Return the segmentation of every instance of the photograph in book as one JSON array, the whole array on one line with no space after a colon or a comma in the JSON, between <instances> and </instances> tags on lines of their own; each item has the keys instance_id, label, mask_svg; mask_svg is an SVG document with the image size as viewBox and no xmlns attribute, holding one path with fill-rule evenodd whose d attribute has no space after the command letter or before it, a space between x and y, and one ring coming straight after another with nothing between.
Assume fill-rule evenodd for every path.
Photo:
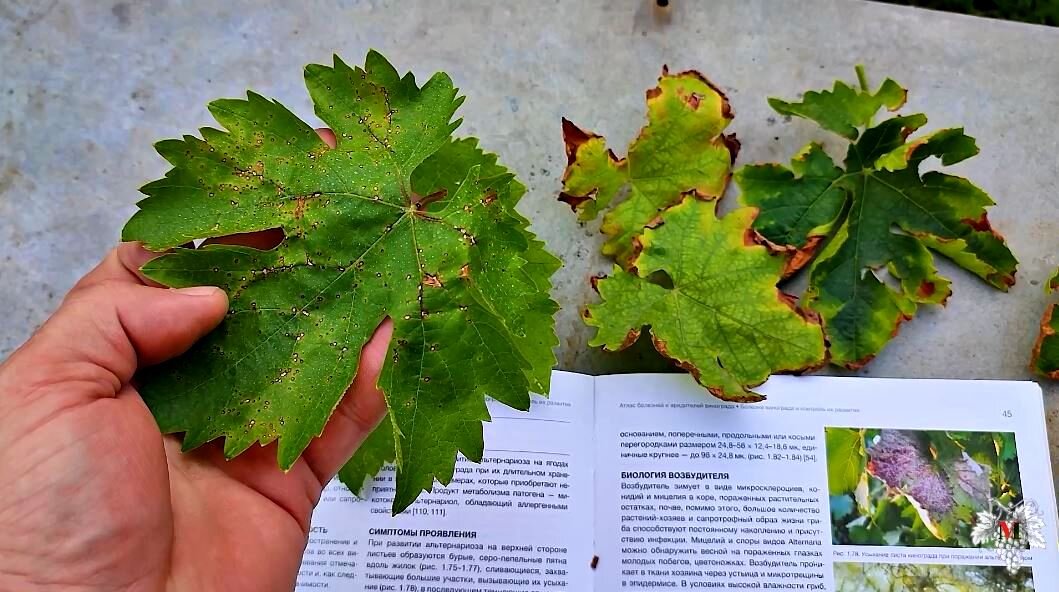
<instances>
[{"instance_id":1,"label":"photograph in book","mask_svg":"<svg viewBox=\"0 0 1059 592\"><path fill-rule=\"evenodd\" d=\"M919 592L926 591L961 592L1030 592L1035 591L1031 569L1027 567L1011 572L1002 566L921 564L855 563L835 563L834 570L836 592Z\"/></svg>"},{"instance_id":2,"label":"photograph in book","mask_svg":"<svg viewBox=\"0 0 1059 592\"><path fill-rule=\"evenodd\" d=\"M827 427L825 433L829 495L833 544L920 547L979 547L973 535L980 513L1017 506L1022 500L1022 488L1014 432L941 431L865 428Z\"/></svg>"}]
</instances>

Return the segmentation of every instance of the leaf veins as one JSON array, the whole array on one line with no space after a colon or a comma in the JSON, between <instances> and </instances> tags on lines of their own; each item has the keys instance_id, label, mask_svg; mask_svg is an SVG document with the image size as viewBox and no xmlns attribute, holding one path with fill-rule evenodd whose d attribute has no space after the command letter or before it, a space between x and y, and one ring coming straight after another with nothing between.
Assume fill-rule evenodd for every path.
<instances>
[{"instance_id":1,"label":"leaf veins","mask_svg":"<svg viewBox=\"0 0 1059 592\"><path fill-rule=\"evenodd\" d=\"M168 286L215 285L227 290L232 308L221 326L181 357L148 373L141 393L164 432L183 432L185 450L223 436L226 456L233 457L254 443L278 441L279 466L289 468L322 429L356 374L361 348L384 318L393 318L394 332L378 384L387 399L388 417L340 474L355 492L386 463L396 463L398 472L394 511L402 511L437 480L446 485L452 477L457 453L479 461L483 452L481 421L488 420L485 395L519 409L528 409L530 392L547 393L555 338L549 278L560 264L527 229L527 220L514 209L525 188L473 139L453 140L455 111L462 101L448 76L438 72L420 87L410 73L402 76L378 53L370 52L363 68L351 68L336 57L333 66L308 65L304 77L317 114L334 132L338 145L332 149L287 108L252 92L244 99L220 99L209 106L222 129L203 128L200 136L160 142L156 149L173 167L164 177L141 188L147 196L124 230L124 239L141 241L150 249L170 251L144 267L146 275ZM285 238L271 250L216 244L197 249L180 247L191 240L280 228Z\"/></svg>"}]
</instances>

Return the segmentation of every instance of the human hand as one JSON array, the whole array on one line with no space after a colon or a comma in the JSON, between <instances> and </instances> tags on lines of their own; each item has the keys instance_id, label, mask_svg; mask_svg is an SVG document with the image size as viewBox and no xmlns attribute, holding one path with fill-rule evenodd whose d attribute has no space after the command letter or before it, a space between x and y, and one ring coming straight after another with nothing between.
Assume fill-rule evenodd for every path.
<instances>
[{"instance_id":1,"label":"human hand","mask_svg":"<svg viewBox=\"0 0 1059 592\"><path fill-rule=\"evenodd\" d=\"M0 591L70 590L85 591L291 591L307 538L311 514L324 486L383 417L386 405L375 384L393 327L387 319L364 348L357 376L326 428L286 474L277 467L275 444L253 448L227 462L217 441L185 454L176 438L162 435L132 382L136 370L179 355L218 324L228 308L224 291L210 287L172 290L160 287L139 275L138 269L154 255L129 242L116 248L68 294L60 308L29 341L0 366ZM226 242L254 245L262 235L247 235ZM323 130L320 134L333 145L333 135Z\"/></svg>"}]
</instances>

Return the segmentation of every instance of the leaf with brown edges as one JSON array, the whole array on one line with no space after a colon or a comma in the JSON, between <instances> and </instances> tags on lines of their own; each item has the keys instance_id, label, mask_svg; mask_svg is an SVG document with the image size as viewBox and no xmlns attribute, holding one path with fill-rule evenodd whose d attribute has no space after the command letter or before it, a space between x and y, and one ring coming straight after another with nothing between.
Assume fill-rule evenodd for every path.
<instances>
[{"instance_id":1,"label":"leaf with brown edges","mask_svg":"<svg viewBox=\"0 0 1059 592\"><path fill-rule=\"evenodd\" d=\"M775 373L806 371L824 362L824 341L819 321L797 309L792 299L776 287L785 264L782 258L769 252L750 228L756 212L753 208L740 208L719 219L714 212L715 205L690 195L662 213L657 227L645 229L629 272L615 266L611 276L595 281L602 301L587 308L584 321L598 330L590 344L614 351L630 346L648 326L654 346L719 398L735 401L758 401L764 397L751 389Z\"/></svg>"},{"instance_id":2,"label":"leaf with brown edges","mask_svg":"<svg viewBox=\"0 0 1059 592\"><path fill-rule=\"evenodd\" d=\"M681 200L683 194L690 191L704 199L715 199L723 195L738 148L736 138L722 133L734 117L724 94L700 73L693 71L670 74L665 67L656 87L646 91L647 123L630 145L624 158L617 157L602 137L579 128L568 120L563 119L563 132L568 162L563 178L563 189L559 199L572 207L582 220L591 220L604 212L600 230L607 236L602 253L615 257L623 266L633 255L632 242L660 212Z\"/></svg>"},{"instance_id":3,"label":"leaf with brown edges","mask_svg":"<svg viewBox=\"0 0 1059 592\"><path fill-rule=\"evenodd\" d=\"M1031 355L1030 367L1034 372L1052 379L1059 379L1059 315L1055 315L1059 304L1053 302L1048 305L1040 323L1040 330ZM1049 294L1059 289L1059 271L1058 269L1046 285L1045 290Z\"/></svg>"}]
</instances>

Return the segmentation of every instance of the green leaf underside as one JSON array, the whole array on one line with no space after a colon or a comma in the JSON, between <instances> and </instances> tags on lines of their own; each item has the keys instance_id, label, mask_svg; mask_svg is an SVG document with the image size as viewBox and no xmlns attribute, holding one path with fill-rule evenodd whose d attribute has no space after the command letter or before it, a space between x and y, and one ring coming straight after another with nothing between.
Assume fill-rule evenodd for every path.
<instances>
[{"instance_id":1,"label":"green leaf underside","mask_svg":"<svg viewBox=\"0 0 1059 592\"><path fill-rule=\"evenodd\" d=\"M582 130L564 119L564 137L568 159L561 199L571 205L578 213L581 220L590 220L605 211L601 231L608 237L602 250L624 264L632 254L632 241L660 212L679 201L683 193L694 192L702 198L720 198L726 186L737 143L721 134L733 118L726 97L702 75L693 71L671 75L664 69L657 87L647 92L647 123L630 145L626 157L619 159L608 149L604 138ZM628 193L619 203L614 201L623 191Z\"/></svg>"},{"instance_id":2,"label":"green leaf underside","mask_svg":"<svg viewBox=\"0 0 1059 592\"><path fill-rule=\"evenodd\" d=\"M389 415L340 474L355 492L386 463L396 462L398 475L394 512L402 511L436 480L448 484L458 452L479 461L483 450L481 422L490 419L484 402L487 395L518 409L528 409L530 392L547 393L555 338L549 278L560 264L527 229L527 221L513 209L525 189L472 139L452 140L454 112L462 101L448 76L438 72L420 88L409 73L402 78L378 53L369 53L364 68L351 68L335 57L334 67L307 65L304 76L318 116L334 131L339 145L331 150L312 129L281 105L250 92L246 100L221 99L209 107L225 131L204 127L201 140L192 136L160 142L157 150L174 166L164 178L146 185L140 207L122 234L155 250L174 249L143 268L148 276L169 286L217 285L229 292L231 310L221 326L185 355L148 373L141 393L165 432L184 432L185 450L223 436L226 456L233 457L254 443L277 441L280 467L289 468L324 426L356 372L361 348L385 317L393 318L394 332L378 383L386 398ZM278 228L284 230L284 241L269 251L219 244L193 249L177 247L195 239Z\"/></svg>"},{"instance_id":3,"label":"green leaf underside","mask_svg":"<svg viewBox=\"0 0 1059 592\"><path fill-rule=\"evenodd\" d=\"M906 138L926 123L925 115L896 116L853 136L860 138L849 146L842 169L837 166L818 144L810 144L794 157L790 169L775 164L743 166L734 176L742 192L741 203L762 210L753 227L768 241L796 252L806 261L821 247L811 269L804 305L821 314L830 345L829 352L833 362L855 368L867 362L893 337L900 322L913 316L919 304L943 304L951 293L949 280L938 275L930 250L936 251L1003 291L1013 284L1017 262L1001 237L991 228L985 212L994 202L984 191L962 178L935 171L920 172L920 163L933 156L950 166L978 153L974 140L958 128L940 130L912 141ZM828 118L804 109L823 126L834 125ZM863 94L841 94L849 101L863 101ZM888 287L883 274L895 280Z\"/></svg>"},{"instance_id":4,"label":"green leaf underside","mask_svg":"<svg viewBox=\"0 0 1059 592\"><path fill-rule=\"evenodd\" d=\"M643 327L649 326L656 348L693 374L699 382L720 398L750 402L763 398L749 389L765 381L771 373L803 370L823 360L824 346L820 325L798 313L776 288L784 263L762 246L746 242L755 210L748 208L739 209L719 220L714 213L714 204L687 195L681 202L662 213L661 226L643 231L642 249L632 262L633 269L628 273L615 265L613 275L596 282L603 302L588 307L586 323L599 329L591 344L616 351L633 344ZM654 280L660 273L668 276L672 286Z\"/></svg>"}]
</instances>

